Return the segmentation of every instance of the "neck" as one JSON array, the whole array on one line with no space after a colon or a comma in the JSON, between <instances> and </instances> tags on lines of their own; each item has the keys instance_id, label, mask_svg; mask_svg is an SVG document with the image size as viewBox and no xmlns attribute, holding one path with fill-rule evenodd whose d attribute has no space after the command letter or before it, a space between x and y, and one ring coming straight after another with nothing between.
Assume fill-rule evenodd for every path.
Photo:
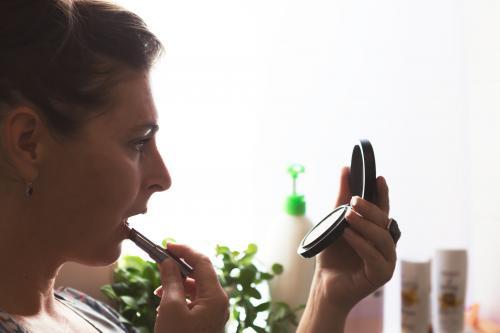
<instances>
[{"instance_id":1,"label":"neck","mask_svg":"<svg viewBox=\"0 0 500 333\"><path fill-rule=\"evenodd\" d=\"M41 229L33 226L28 217L33 215L26 211L25 212L11 216L3 214L0 220L0 264L4 273L0 275L0 309L10 314L27 317L54 313L55 309L53 293L55 278L63 262L56 254L52 244L44 237ZM10 206L9 211L14 211Z\"/></svg>"}]
</instances>

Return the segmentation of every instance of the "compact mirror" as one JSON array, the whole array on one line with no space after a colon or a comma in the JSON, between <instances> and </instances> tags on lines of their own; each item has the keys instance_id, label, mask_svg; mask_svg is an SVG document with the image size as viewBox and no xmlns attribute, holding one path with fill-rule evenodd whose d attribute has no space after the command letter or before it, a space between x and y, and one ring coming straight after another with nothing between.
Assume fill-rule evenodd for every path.
<instances>
[{"instance_id":1,"label":"compact mirror","mask_svg":"<svg viewBox=\"0 0 500 333\"><path fill-rule=\"evenodd\" d=\"M376 170L374 153L372 146L368 140L361 140L354 146L352 154L349 180L351 192L353 196L359 196L371 202L375 202L376 194ZM344 217L350 205L342 205L336 208L312 228L306 235L301 242L297 251L299 255L305 258L313 257L322 251L336 240L342 233L347 223Z\"/></svg>"}]
</instances>

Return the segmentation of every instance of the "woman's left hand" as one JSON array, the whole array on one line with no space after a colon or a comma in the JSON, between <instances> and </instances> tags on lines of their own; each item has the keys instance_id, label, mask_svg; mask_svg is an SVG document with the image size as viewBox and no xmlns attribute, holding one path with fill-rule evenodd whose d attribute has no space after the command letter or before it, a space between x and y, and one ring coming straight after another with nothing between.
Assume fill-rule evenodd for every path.
<instances>
[{"instance_id":1,"label":"woman's left hand","mask_svg":"<svg viewBox=\"0 0 500 333\"><path fill-rule=\"evenodd\" d=\"M317 262L315 286L322 289L322 294L331 302L331 306L338 308L343 312L348 313L355 304L390 280L394 272L396 261L395 244L386 227L389 221L388 215L389 209L388 187L383 177L378 177L376 182L378 195L376 205L359 197L351 197L349 186L349 167L342 170L339 194L335 206L350 203L352 208L346 215L348 226L341 237L333 244L317 256Z\"/></svg>"}]
</instances>

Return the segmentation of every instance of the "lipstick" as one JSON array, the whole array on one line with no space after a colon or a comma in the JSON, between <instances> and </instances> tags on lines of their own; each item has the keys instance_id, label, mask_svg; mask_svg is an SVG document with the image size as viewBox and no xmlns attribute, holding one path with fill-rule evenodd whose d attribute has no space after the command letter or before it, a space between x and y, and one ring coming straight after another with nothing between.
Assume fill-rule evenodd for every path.
<instances>
[{"instance_id":1,"label":"lipstick","mask_svg":"<svg viewBox=\"0 0 500 333\"><path fill-rule=\"evenodd\" d=\"M125 227L129 230L128 234L128 238L136 244L140 248L148 254L155 262L160 263L165 259L170 258L174 260L178 265L184 277L191 276L194 271L193 267L191 266L182 259L173 254L172 252L154 243L148 239L143 235L133 228L130 228L127 222L124 222Z\"/></svg>"}]
</instances>

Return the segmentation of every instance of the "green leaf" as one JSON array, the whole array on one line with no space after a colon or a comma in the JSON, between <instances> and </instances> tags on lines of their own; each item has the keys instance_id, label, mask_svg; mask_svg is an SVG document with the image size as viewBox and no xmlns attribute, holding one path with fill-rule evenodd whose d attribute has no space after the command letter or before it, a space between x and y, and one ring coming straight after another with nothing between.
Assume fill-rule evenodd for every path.
<instances>
[{"instance_id":1,"label":"green leaf","mask_svg":"<svg viewBox=\"0 0 500 333\"><path fill-rule=\"evenodd\" d=\"M272 311L273 313L273 319L275 320L279 320L284 318L287 314L288 306L286 306L286 304L280 302L275 304L274 303Z\"/></svg>"},{"instance_id":2,"label":"green leaf","mask_svg":"<svg viewBox=\"0 0 500 333\"><path fill-rule=\"evenodd\" d=\"M239 281L243 287L248 286L250 286L254 281L256 276L257 270L255 266L251 265L244 268L240 271L239 277Z\"/></svg>"},{"instance_id":3,"label":"green leaf","mask_svg":"<svg viewBox=\"0 0 500 333\"><path fill-rule=\"evenodd\" d=\"M299 305L291 311L293 312L297 312L305 309L306 305L307 304L301 304Z\"/></svg>"},{"instance_id":4,"label":"green leaf","mask_svg":"<svg viewBox=\"0 0 500 333\"><path fill-rule=\"evenodd\" d=\"M245 292L251 297L252 297L256 299L261 299L262 297L259 291L256 289L252 287L247 288L249 289L245 289Z\"/></svg>"},{"instance_id":5,"label":"green leaf","mask_svg":"<svg viewBox=\"0 0 500 333\"><path fill-rule=\"evenodd\" d=\"M119 296L120 300L129 307L132 308L137 308L137 304L136 300L132 297L128 296Z\"/></svg>"},{"instance_id":6,"label":"green leaf","mask_svg":"<svg viewBox=\"0 0 500 333\"><path fill-rule=\"evenodd\" d=\"M158 267L156 263L154 262L149 262L148 260L148 267L150 267L154 273L154 278L151 279L152 287L155 289L159 286L161 285L161 279Z\"/></svg>"},{"instance_id":7,"label":"green leaf","mask_svg":"<svg viewBox=\"0 0 500 333\"><path fill-rule=\"evenodd\" d=\"M119 298L116 294L111 285L108 284L101 287L100 289L103 294L112 300L118 301L119 299Z\"/></svg>"},{"instance_id":8,"label":"green leaf","mask_svg":"<svg viewBox=\"0 0 500 333\"><path fill-rule=\"evenodd\" d=\"M166 248L168 243L176 243L176 240L173 238L168 237L164 239L163 239L161 243L164 248Z\"/></svg>"},{"instance_id":9,"label":"green leaf","mask_svg":"<svg viewBox=\"0 0 500 333\"><path fill-rule=\"evenodd\" d=\"M247 265L251 264L251 263L254 259L255 253L245 253L243 257L241 257L238 261L237 260L238 264L246 266Z\"/></svg>"},{"instance_id":10,"label":"green leaf","mask_svg":"<svg viewBox=\"0 0 500 333\"><path fill-rule=\"evenodd\" d=\"M283 274L282 273L284 269L282 265L278 263L274 263L271 268L273 273L277 275Z\"/></svg>"},{"instance_id":11,"label":"green leaf","mask_svg":"<svg viewBox=\"0 0 500 333\"><path fill-rule=\"evenodd\" d=\"M118 295L126 295L130 293L131 291L131 286L125 282L121 282L117 283L113 283L111 286L114 292Z\"/></svg>"},{"instance_id":12,"label":"green leaf","mask_svg":"<svg viewBox=\"0 0 500 333\"><path fill-rule=\"evenodd\" d=\"M238 307L234 307L232 313L233 318L238 321L240 320L240 313L237 308Z\"/></svg>"},{"instance_id":13,"label":"green leaf","mask_svg":"<svg viewBox=\"0 0 500 333\"><path fill-rule=\"evenodd\" d=\"M142 294L136 301L137 305L140 306L147 305L149 303L149 299L150 295L146 294Z\"/></svg>"},{"instance_id":14,"label":"green leaf","mask_svg":"<svg viewBox=\"0 0 500 333\"><path fill-rule=\"evenodd\" d=\"M268 301L269 302L264 302L256 306L255 309L256 312L260 312L268 310L270 308L270 304L272 304Z\"/></svg>"},{"instance_id":15,"label":"green leaf","mask_svg":"<svg viewBox=\"0 0 500 333\"><path fill-rule=\"evenodd\" d=\"M148 279L144 278L138 274L130 277L129 281L132 283L133 283L133 288L145 288L149 287L151 283Z\"/></svg>"},{"instance_id":16,"label":"green leaf","mask_svg":"<svg viewBox=\"0 0 500 333\"><path fill-rule=\"evenodd\" d=\"M257 253L258 249L257 245L253 243L249 243L245 252L247 254L253 255Z\"/></svg>"},{"instance_id":17,"label":"green leaf","mask_svg":"<svg viewBox=\"0 0 500 333\"><path fill-rule=\"evenodd\" d=\"M116 268L114 272L113 277L114 282L126 282L128 281L128 277L130 274L126 269L118 267L119 268Z\"/></svg>"},{"instance_id":18,"label":"green leaf","mask_svg":"<svg viewBox=\"0 0 500 333\"><path fill-rule=\"evenodd\" d=\"M260 277L263 280L270 280L275 276L271 274L266 272L261 272Z\"/></svg>"},{"instance_id":19,"label":"green leaf","mask_svg":"<svg viewBox=\"0 0 500 333\"><path fill-rule=\"evenodd\" d=\"M125 266L129 272L131 268L137 270L137 272L141 272L147 264L146 265L146 261L141 258L137 256L125 256L120 260L119 265L121 267Z\"/></svg>"},{"instance_id":20,"label":"green leaf","mask_svg":"<svg viewBox=\"0 0 500 333\"><path fill-rule=\"evenodd\" d=\"M142 277L146 279L152 283L156 282L155 281L155 272L153 268L151 266L147 265L146 267L145 265L143 272Z\"/></svg>"},{"instance_id":21,"label":"green leaf","mask_svg":"<svg viewBox=\"0 0 500 333\"><path fill-rule=\"evenodd\" d=\"M224 246L216 245L216 253L217 255L228 254L230 253L230 249L226 246Z\"/></svg>"},{"instance_id":22,"label":"green leaf","mask_svg":"<svg viewBox=\"0 0 500 333\"><path fill-rule=\"evenodd\" d=\"M252 307L254 306L250 304L250 306L245 307L245 311L246 315L244 322L246 327L250 327L254 324L253 323L256 318L257 314L254 308Z\"/></svg>"}]
</instances>

